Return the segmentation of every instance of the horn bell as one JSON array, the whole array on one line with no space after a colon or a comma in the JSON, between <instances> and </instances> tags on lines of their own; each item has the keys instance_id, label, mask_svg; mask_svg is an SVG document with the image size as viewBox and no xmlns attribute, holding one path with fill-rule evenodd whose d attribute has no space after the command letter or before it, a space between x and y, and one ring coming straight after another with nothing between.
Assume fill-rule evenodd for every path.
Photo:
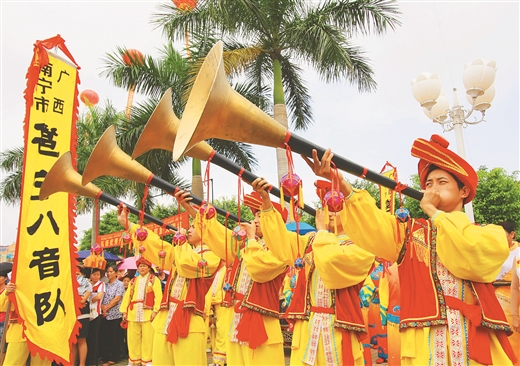
<instances>
[{"instance_id":1,"label":"horn bell","mask_svg":"<svg viewBox=\"0 0 520 366\"><path fill-rule=\"evenodd\" d=\"M82 184L85 185L100 176L107 175L146 184L153 174L147 169L121 150L117 144L115 132L115 126L112 125L106 129L94 148L90 156L83 173Z\"/></svg>"},{"instance_id":2,"label":"horn bell","mask_svg":"<svg viewBox=\"0 0 520 366\"><path fill-rule=\"evenodd\" d=\"M284 142L287 130L274 119L234 90L227 81L222 54L223 54L223 44L220 40L213 47L206 57L196 79L186 105L177 133L173 150L173 160L176 161L198 142L210 138L216 138L273 147L280 147Z\"/></svg>"},{"instance_id":3,"label":"horn bell","mask_svg":"<svg viewBox=\"0 0 520 366\"><path fill-rule=\"evenodd\" d=\"M164 94L160 101L154 110L142 132L132 154L132 160L151 150L156 149L161 149L173 152L175 139L180 122L173 111L172 104L172 92L170 87ZM213 150L210 145L203 141L194 146L186 155L200 160L207 161Z\"/></svg>"},{"instance_id":4,"label":"horn bell","mask_svg":"<svg viewBox=\"0 0 520 366\"><path fill-rule=\"evenodd\" d=\"M98 187L91 183L83 186L81 180L81 175L73 168L72 161L72 156L70 150L61 156L54 164L47 174L40 188L39 200L45 200L51 195L58 192L65 192L80 196L83 196L91 198L96 198L101 191Z\"/></svg>"}]
</instances>

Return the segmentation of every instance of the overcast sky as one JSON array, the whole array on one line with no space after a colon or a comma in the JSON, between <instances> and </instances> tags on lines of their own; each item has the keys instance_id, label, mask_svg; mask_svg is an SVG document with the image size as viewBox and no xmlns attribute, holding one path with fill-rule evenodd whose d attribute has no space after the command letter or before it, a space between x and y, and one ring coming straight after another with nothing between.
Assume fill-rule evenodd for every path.
<instances>
[{"instance_id":1,"label":"overcast sky","mask_svg":"<svg viewBox=\"0 0 520 366\"><path fill-rule=\"evenodd\" d=\"M376 92L361 94L347 83L324 84L311 70L304 73L311 96L315 123L309 130L297 134L323 147L331 147L335 153L377 172L387 161L398 168L400 180L406 184L416 171L417 160L410 155L411 144L416 137L428 138L434 133L442 134L442 127L429 121L412 95L410 81L425 71L439 73L445 94L452 104L454 87L458 89L458 101L466 108L470 105L466 100L462 78L464 64L478 58L497 61L496 97L486 115L486 122L463 129L467 160L477 169L481 166L505 168L509 173L519 169L519 1L510 1L463 1L457 2L399 1L402 26L385 35L356 38L353 43L364 48L374 70L378 87ZM25 73L32 57L33 43L60 34L80 67L81 90L94 89L103 102L108 99L120 110L125 109L127 92L111 85L108 80L100 76L102 57L120 47L133 48L156 57L166 40L150 23L151 15L157 12L160 1L10 1L1 0L1 151L23 145L23 135ZM8 206L1 202L1 246L15 242L18 223L19 207ZM211 169L215 197L236 195L236 177L216 166ZM276 181L275 153L272 148L254 147L260 158L260 167L255 173L264 176L272 182ZM303 178L306 202L316 201L312 186L315 179L301 159L295 157L296 173ZM79 237L90 224L90 216L78 216ZM442 135L450 141L452 149L456 150L455 134L452 130ZM180 171L186 179L190 177L190 167L186 166ZM136 102L143 99L136 95ZM0 179L6 177L2 171Z\"/></svg>"}]
</instances>

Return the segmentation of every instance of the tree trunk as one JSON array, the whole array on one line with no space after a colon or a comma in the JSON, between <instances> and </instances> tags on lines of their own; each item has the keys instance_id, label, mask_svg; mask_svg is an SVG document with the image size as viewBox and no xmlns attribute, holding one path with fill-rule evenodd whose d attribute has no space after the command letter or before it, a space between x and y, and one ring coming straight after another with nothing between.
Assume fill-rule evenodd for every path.
<instances>
[{"instance_id":1,"label":"tree trunk","mask_svg":"<svg viewBox=\"0 0 520 366\"><path fill-rule=\"evenodd\" d=\"M281 66L279 60L275 59L273 62L274 88L273 86L274 112L274 119L288 130L288 125L287 112L284 97L281 70ZM276 148L278 175L278 181L277 186L283 176L288 173L288 161L287 161L285 149Z\"/></svg>"},{"instance_id":2,"label":"tree trunk","mask_svg":"<svg viewBox=\"0 0 520 366\"><path fill-rule=\"evenodd\" d=\"M99 208L99 204L94 204L93 210L92 213L92 228L91 233L92 231L91 238L91 249L96 243L96 239L98 234L99 226L99 214L100 210Z\"/></svg>"},{"instance_id":3,"label":"tree trunk","mask_svg":"<svg viewBox=\"0 0 520 366\"><path fill-rule=\"evenodd\" d=\"M195 196L203 200L205 199L202 181L201 170L201 164L200 160L193 158L192 159L192 176L191 193Z\"/></svg>"},{"instance_id":4,"label":"tree trunk","mask_svg":"<svg viewBox=\"0 0 520 366\"><path fill-rule=\"evenodd\" d=\"M277 184L279 184L282 177L288 173L288 161L286 155L286 149L276 148L277 163L278 175L278 180ZM274 107L274 119L288 129L287 113L285 104L276 104Z\"/></svg>"}]
</instances>

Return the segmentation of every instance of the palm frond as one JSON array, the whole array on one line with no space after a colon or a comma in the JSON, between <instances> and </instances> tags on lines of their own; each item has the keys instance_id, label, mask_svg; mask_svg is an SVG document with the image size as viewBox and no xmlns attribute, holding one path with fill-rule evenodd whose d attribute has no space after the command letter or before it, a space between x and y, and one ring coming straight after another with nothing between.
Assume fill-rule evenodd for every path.
<instances>
[{"instance_id":1,"label":"palm frond","mask_svg":"<svg viewBox=\"0 0 520 366\"><path fill-rule=\"evenodd\" d=\"M220 154L226 157L238 165L249 171L254 171L258 166L258 162L254 153L251 145L239 142L216 139L208 139L207 142L209 144Z\"/></svg>"},{"instance_id":2,"label":"palm frond","mask_svg":"<svg viewBox=\"0 0 520 366\"><path fill-rule=\"evenodd\" d=\"M19 170L21 170L23 165L24 151L24 147L16 147L0 152L0 169L4 171L9 172Z\"/></svg>"},{"instance_id":3,"label":"palm frond","mask_svg":"<svg viewBox=\"0 0 520 366\"><path fill-rule=\"evenodd\" d=\"M282 81L287 94L286 105L291 116L290 120L292 123L294 130L304 130L312 124L312 116L311 97L302 77L303 71L297 66L285 59L280 60L282 71Z\"/></svg>"},{"instance_id":4,"label":"palm frond","mask_svg":"<svg viewBox=\"0 0 520 366\"><path fill-rule=\"evenodd\" d=\"M22 169L14 171L13 173L7 175L0 183L0 192L1 194L0 199L9 204L14 205L20 202L21 193L22 173Z\"/></svg>"},{"instance_id":5,"label":"palm frond","mask_svg":"<svg viewBox=\"0 0 520 366\"><path fill-rule=\"evenodd\" d=\"M384 33L388 28L395 30L401 23L397 17L401 14L398 8L397 1L393 0L360 0L356 1L342 0L333 1L329 0L322 3L315 8L309 11L309 16L321 16L330 23L341 29L343 29L350 35L357 33L367 35L371 33L380 34Z\"/></svg>"}]
</instances>

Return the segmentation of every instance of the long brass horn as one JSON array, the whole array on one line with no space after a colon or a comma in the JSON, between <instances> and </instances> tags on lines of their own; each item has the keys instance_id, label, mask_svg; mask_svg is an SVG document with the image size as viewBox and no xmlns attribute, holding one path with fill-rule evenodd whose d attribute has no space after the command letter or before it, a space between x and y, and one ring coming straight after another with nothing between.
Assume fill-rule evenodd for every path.
<instances>
[{"instance_id":1,"label":"long brass horn","mask_svg":"<svg viewBox=\"0 0 520 366\"><path fill-rule=\"evenodd\" d=\"M54 164L47 174L40 188L39 200L44 200L54 193L63 192L95 199L97 198L107 203L117 207L123 202L105 193L91 182L83 186L81 182L82 178L80 174L73 168L71 152L67 151ZM145 218L149 221L153 222L158 225L163 226L164 222L149 214L145 214ZM130 205L126 204L129 211L138 216L140 211ZM177 228L167 223L166 228L177 231Z\"/></svg>"},{"instance_id":2,"label":"long brass horn","mask_svg":"<svg viewBox=\"0 0 520 366\"><path fill-rule=\"evenodd\" d=\"M181 188L174 185L155 175L150 171L128 155L117 145L114 126L110 126L105 131L94 148L88 161L83 174L82 183L84 186L99 176L107 175L145 184L149 184L173 195ZM228 217L232 220L239 222L238 217L219 207L214 208L220 214ZM192 195L192 202L199 205L203 202L200 198Z\"/></svg>"},{"instance_id":3,"label":"long brass horn","mask_svg":"<svg viewBox=\"0 0 520 366\"><path fill-rule=\"evenodd\" d=\"M132 154L133 159L153 149L162 149L168 151L172 151L174 147L174 143L180 122L173 110L171 100L171 89L168 89L163 96L150 117L140 136ZM218 153L208 144L203 140L187 151L185 155L205 161L209 161L236 175L240 175L247 183L251 183L259 177L249 171L244 169L226 157ZM280 197L280 190L273 185L269 192L276 197ZM315 216L315 209L305 204L303 210L313 216ZM285 196L285 201L290 203L290 197Z\"/></svg>"},{"instance_id":4,"label":"long brass horn","mask_svg":"<svg viewBox=\"0 0 520 366\"><path fill-rule=\"evenodd\" d=\"M216 138L273 147L284 147L285 142L295 152L311 158L313 149L317 150L319 158L323 155L325 149L291 133L275 120L231 88L226 77L222 55L224 46L220 40L213 47L206 57L194 83L177 132L173 150L173 158L175 162L198 142L210 138ZM394 190L398 187L398 182L348 160L334 153L333 161L337 168L385 187ZM419 201L422 197L422 193L407 186L400 192Z\"/></svg>"},{"instance_id":5,"label":"long brass horn","mask_svg":"<svg viewBox=\"0 0 520 366\"><path fill-rule=\"evenodd\" d=\"M170 87L164 94L160 101L154 110L141 134L133 151L132 158L134 159L153 149L161 149L173 152L173 146L180 121L172 110L172 93ZM213 150L211 146L202 140L192 148L186 155L200 160L207 161Z\"/></svg>"}]
</instances>

